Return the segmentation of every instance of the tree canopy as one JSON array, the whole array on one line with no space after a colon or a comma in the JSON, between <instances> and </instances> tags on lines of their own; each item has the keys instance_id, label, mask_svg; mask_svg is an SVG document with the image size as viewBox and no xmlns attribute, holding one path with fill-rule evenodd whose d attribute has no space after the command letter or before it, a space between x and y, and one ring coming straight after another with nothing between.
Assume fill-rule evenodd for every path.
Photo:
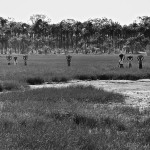
<instances>
[{"instance_id":1,"label":"tree canopy","mask_svg":"<svg viewBox=\"0 0 150 150\"><path fill-rule=\"evenodd\" d=\"M63 20L60 23L54 24L51 23L51 19L44 15L40 14L30 16L31 24L24 23L20 22L16 22L14 19L10 18L6 19L7 18L0 17L0 44L1 54L4 54L12 52L19 53L26 53L33 52L48 53L54 51L61 52L65 52L71 50L74 52L81 52L86 53L90 52L103 53L107 53L116 52L117 50L121 50L124 46L127 48L127 52L135 53L139 51L144 51L149 43L150 45L150 17L146 16L138 17L137 21L135 21L129 25L121 25L117 22L114 22L113 20L105 18L100 18L90 19L84 22L77 21L73 19L69 19Z\"/></svg>"}]
</instances>

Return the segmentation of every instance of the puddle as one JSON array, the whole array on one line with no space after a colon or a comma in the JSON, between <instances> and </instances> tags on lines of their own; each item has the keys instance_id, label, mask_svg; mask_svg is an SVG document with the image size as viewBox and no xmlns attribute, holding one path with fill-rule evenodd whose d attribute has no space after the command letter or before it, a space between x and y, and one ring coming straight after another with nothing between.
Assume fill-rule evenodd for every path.
<instances>
[{"instance_id":1,"label":"puddle","mask_svg":"<svg viewBox=\"0 0 150 150\"><path fill-rule=\"evenodd\" d=\"M98 89L101 88L107 91L111 91L115 92L120 93L126 96L126 101L125 99L126 104L131 106L139 107L142 109L148 107L150 107L150 79L143 79L135 81L125 80L99 80L87 81L73 80L69 82L65 83L55 83L39 85L30 85L31 90L32 89L45 88L64 88L70 86L75 86L80 85L87 86L91 85Z\"/></svg>"}]
</instances>

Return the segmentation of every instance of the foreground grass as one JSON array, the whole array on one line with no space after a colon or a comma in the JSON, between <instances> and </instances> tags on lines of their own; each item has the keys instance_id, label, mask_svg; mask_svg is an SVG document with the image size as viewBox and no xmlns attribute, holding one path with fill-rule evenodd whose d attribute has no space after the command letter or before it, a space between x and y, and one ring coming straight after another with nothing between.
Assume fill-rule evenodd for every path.
<instances>
[{"instance_id":1,"label":"foreground grass","mask_svg":"<svg viewBox=\"0 0 150 150\"><path fill-rule=\"evenodd\" d=\"M41 84L44 82L65 82L72 79L90 80L94 80L98 79L102 80L115 79L126 79L135 80L143 78L150 78L150 60L148 56L144 59L143 65L143 69L139 70L138 67L138 63L136 57L137 57L135 54L133 64L133 68L129 69L128 66L127 61L125 61L125 68L123 69L118 68L118 56L110 55L105 56L105 55L100 56L76 55L73 56L71 64L71 67L67 67L67 65L65 55L57 55L59 56L53 55L30 55L29 58L28 65L24 66L22 59L22 56L18 56L18 65L14 66L12 63L9 67L7 64L6 58L5 57L1 57L1 62L0 66L1 70L0 75L0 80L4 81L7 80L11 80L19 82L23 84L25 83L32 84Z\"/></svg>"},{"instance_id":2,"label":"foreground grass","mask_svg":"<svg viewBox=\"0 0 150 150\"><path fill-rule=\"evenodd\" d=\"M124 97L120 94L105 91L101 89L95 89L94 87L90 86L86 87L82 86L74 86L76 87L71 86L73 87L61 88L63 89L52 88L48 89L48 88L39 89L35 90L31 90L22 92L13 92L11 93L1 94L1 98L0 99L2 101L6 101L4 100L9 99L12 101L26 101L24 100L34 101L53 102L61 101L64 100L70 102L78 101L81 102L101 103L105 103L118 102L123 103L124 101Z\"/></svg>"},{"instance_id":3,"label":"foreground grass","mask_svg":"<svg viewBox=\"0 0 150 150\"><path fill-rule=\"evenodd\" d=\"M150 140L149 131L150 121L150 111L139 112L139 109L125 106L120 107L116 106L112 107L109 103L124 102L123 96L117 94L105 92L101 90L97 90L91 87L82 88L84 87L70 87L72 88L56 89L44 89L21 92L14 92L1 94L0 101L0 109L1 113L0 118L0 149L6 150L9 149L22 150L26 149L31 150L45 150L49 149L58 150L102 150L106 149L108 150L125 149L146 150L150 149ZM82 100L79 98L82 97Z\"/></svg>"}]
</instances>

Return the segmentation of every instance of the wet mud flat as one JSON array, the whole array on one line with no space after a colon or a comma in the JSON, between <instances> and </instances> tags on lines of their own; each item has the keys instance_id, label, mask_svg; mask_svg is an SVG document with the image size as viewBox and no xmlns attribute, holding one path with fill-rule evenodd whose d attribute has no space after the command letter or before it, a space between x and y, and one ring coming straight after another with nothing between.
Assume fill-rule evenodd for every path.
<instances>
[{"instance_id":1,"label":"wet mud flat","mask_svg":"<svg viewBox=\"0 0 150 150\"><path fill-rule=\"evenodd\" d=\"M90 85L95 87L96 88L101 88L107 91L112 91L114 92L123 94L125 97L125 101L126 105L135 107L139 107L141 109L145 109L149 107L150 107L150 79L142 79L140 80L135 81L127 80L99 80L89 81L73 80L69 82L65 83L53 83L49 84L47 83L40 85L30 85L31 90L32 89L45 88L63 88L71 86L80 86L78 85L88 86Z\"/></svg>"}]
</instances>

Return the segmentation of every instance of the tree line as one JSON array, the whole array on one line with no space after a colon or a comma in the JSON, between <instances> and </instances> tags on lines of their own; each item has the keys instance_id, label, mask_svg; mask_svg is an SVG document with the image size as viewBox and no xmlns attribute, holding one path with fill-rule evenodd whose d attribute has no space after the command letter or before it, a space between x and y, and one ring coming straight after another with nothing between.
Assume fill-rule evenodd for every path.
<instances>
[{"instance_id":1,"label":"tree line","mask_svg":"<svg viewBox=\"0 0 150 150\"><path fill-rule=\"evenodd\" d=\"M12 52L24 54L31 52L32 53L43 53L58 52L56 53L72 51L77 53L81 52L86 54L90 52L97 53L109 53L116 52L126 47L127 52L135 53L139 51L145 51L146 47L150 42L150 17L146 16L138 17L138 19L132 23L128 25L121 25L117 22L115 22L111 19L103 18L90 19L84 22L76 21L73 19L69 19L63 20L56 24L52 24L50 19L46 16L37 14L31 16L30 19L32 23L30 24L21 22L17 22L13 19L10 18L6 19L0 16L0 53L3 54L12 53Z\"/></svg>"}]
</instances>

